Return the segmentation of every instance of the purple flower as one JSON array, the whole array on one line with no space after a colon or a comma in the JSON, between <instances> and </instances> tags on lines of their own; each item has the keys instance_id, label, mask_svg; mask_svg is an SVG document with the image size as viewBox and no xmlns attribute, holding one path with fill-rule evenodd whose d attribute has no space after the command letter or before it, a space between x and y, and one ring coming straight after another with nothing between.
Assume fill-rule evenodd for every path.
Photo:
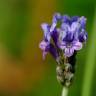
<instances>
[{"instance_id":1,"label":"purple flower","mask_svg":"<svg viewBox=\"0 0 96 96\"><path fill-rule=\"evenodd\" d=\"M78 38L80 42L86 42L86 41L88 37L88 36L87 32L83 29L82 30L79 34Z\"/></svg>"},{"instance_id":2,"label":"purple flower","mask_svg":"<svg viewBox=\"0 0 96 96\"><path fill-rule=\"evenodd\" d=\"M59 31L55 28L53 32L51 34L52 39L56 47L58 48L58 41L59 35Z\"/></svg>"},{"instance_id":3,"label":"purple flower","mask_svg":"<svg viewBox=\"0 0 96 96\"><path fill-rule=\"evenodd\" d=\"M52 44L50 44L49 53L50 51L51 55L55 58L55 61L58 57L59 56L57 51L54 45Z\"/></svg>"},{"instance_id":4,"label":"purple flower","mask_svg":"<svg viewBox=\"0 0 96 96\"><path fill-rule=\"evenodd\" d=\"M52 56L56 59L58 56L57 50L56 49L53 44L52 44L48 42L45 42L44 40L39 44L39 48L43 51L43 58L44 60L46 55L49 51L50 52Z\"/></svg>"},{"instance_id":5,"label":"purple flower","mask_svg":"<svg viewBox=\"0 0 96 96\"><path fill-rule=\"evenodd\" d=\"M87 20L83 15L79 20L80 23L82 28L85 29L86 24L86 20Z\"/></svg>"},{"instance_id":6,"label":"purple flower","mask_svg":"<svg viewBox=\"0 0 96 96\"><path fill-rule=\"evenodd\" d=\"M43 23L41 26L44 32L44 39L45 41L50 42L51 37L50 30L50 25L46 24L48 23Z\"/></svg>"},{"instance_id":7,"label":"purple flower","mask_svg":"<svg viewBox=\"0 0 96 96\"><path fill-rule=\"evenodd\" d=\"M70 17L67 15L63 15L61 21L63 23L69 24L70 25L74 22L78 20L79 17L77 16Z\"/></svg>"},{"instance_id":8,"label":"purple flower","mask_svg":"<svg viewBox=\"0 0 96 96\"><path fill-rule=\"evenodd\" d=\"M64 15L62 19L61 29L59 33L58 45L60 49L64 51L64 55L67 57L69 57L73 55L74 53L74 51L78 51L78 50L82 49L82 42L85 42L87 39L87 34L85 30L86 21L85 17L81 17L75 16L71 18L69 16L65 15Z\"/></svg>"},{"instance_id":9,"label":"purple flower","mask_svg":"<svg viewBox=\"0 0 96 96\"><path fill-rule=\"evenodd\" d=\"M61 14L57 13L55 13L52 20L52 24L50 30L50 32L54 31L55 28L59 20L61 20L62 17Z\"/></svg>"},{"instance_id":10,"label":"purple flower","mask_svg":"<svg viewBox=\"0 0 96 96\"><path fill-rule=\"evenodd\" d=\"M44 37L43 42L42 40L39 46L43 52L43 58L45 58L45 55L49 52L50 52L52 56L56 59L59 57L60 57L61 54L63 54L67 57L69 57L73 55L74 53L74 51L78 51L78 50L82 49L83 43L84 42L86 42L87 38L87 33L85 29L86 25L86 18L84 16L80 17L76 16L70 17L66 15L61 16L61 14L58 13L54 14L52 21L52 24L50 25L46 23L43 23L41 26L44 32ZM61 23L59 29L57 26L59 20ZM63 51L60 51L61 50ZM61 53L62 52L64 53Z\"/></svg>"},{"instance_id":11,"label":"purple flower","mask_svg":"<svg viewBox=\"0 0 96 96\"><path fill-rule=\"evenodd\" d=\"M43 59L45 59L45 57L49 50L50 44L51 35L50 34L50 27L47 23L43 23L41 26L44 32L44 38L39 45L39 47L43 52Z\"/></svg>"},{"instance_id":12,"label":"purple flower","mask_svg":"<svg viewBox=\"0 0 96 96\"><path fill-rule=\"evenodd\" d=\"M83 16L79 18L78 22L79 22L78 35L79 36L77 36L80 42L86 42L86 41L88 37L87 33L85 27L86 29L86 18Z\"/></svg>"},{"instance_id":13,"label":"purple flower","mask_svg":"<svg viewBox=\"0 0 96 96\"><path fill-rule=\"evenodd\" d=\"M78 41L73 40L72 42L61 42L60 47L63 51L64 49L64 55L67 57L69 57L73 55L74 53L74 51L78 51L78 50L82 49L82 43Z\"/></svg>"},{"instance_id":14,"label":"purple flower","mask_svg":"<svg viewBox=\"0 0 96 96\"><path fill-rule=\"evenodd\" d=\"M56 46L57 42L57 30L55 30L55 27L53 31L54 32L50 32L50 25L46 24L48 23L43 23L41 26L44 32L44 40L40 42L42 43L39 44L39 48L43 51L43 59L45 59L46 54L49 52L54 56L52 57L57 58L58 54L57 55L57 50L55 48L51 43L50 41L52 36L52 38Z\"/></svg>"},{"instance_id":15,"label":"purple flower","mask_svg":"<svg viewBox=\"0 0 96 96\"><path fill-rule=\"evenodd\" d=\"M48 53L50 45L50 43L43 40L44 41L41 41L40 45L39 43L39 47L43 52L43 58L44 60L47 53Z\"/></svg>"}]
</instances>

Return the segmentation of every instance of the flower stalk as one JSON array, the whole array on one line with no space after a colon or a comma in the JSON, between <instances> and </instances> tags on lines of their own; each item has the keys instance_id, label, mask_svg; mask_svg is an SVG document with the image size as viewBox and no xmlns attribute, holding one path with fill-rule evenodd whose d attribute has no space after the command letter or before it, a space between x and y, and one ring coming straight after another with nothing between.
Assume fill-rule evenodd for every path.
<instances>
[{"instance_id":1,"label":"flower stalk","mask_svg":"<svg viewBox=\"0 0 96 96\"><path fill-rule=\"evenodd\" d=\"M61 96L68 96L68 88L67 87L63 87L62 94Z\"/></svg>"},{"instance_id":2,"label":"flower stalk","mask_svg":"<svg viewBox=\"0 0 96 96\"><path fill-rule=\"evenodd\" d=\"M43 23L41 26L44 32L44 36L43 39L39 45L39 46L43 52L43 59L44 59L48 52L53 56L57 63L56 70L57 76L57 80L62 84L64 88L63 87L63 91L62 95L65 91L65 95L64 96L68 93L68 89L69 87L72 83L75 71L76 57L77 52L83 48L83 44L86 42L87 38L87 33L85 29L86 22L86 18L84 16L80 17L76 16L70 17L66 15L62 15L58 13L57 13L53 16L52 23L51 25L50 25L46 23ZM60 27L57 27L58 23L59 20L61 22Z\"/></svg>"}]
</instances>

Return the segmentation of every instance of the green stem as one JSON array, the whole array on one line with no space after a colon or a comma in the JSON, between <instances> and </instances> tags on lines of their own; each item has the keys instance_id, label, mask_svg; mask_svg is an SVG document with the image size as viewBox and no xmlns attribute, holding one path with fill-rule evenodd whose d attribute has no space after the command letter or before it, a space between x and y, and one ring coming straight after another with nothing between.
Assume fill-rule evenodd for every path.
<instances>
[{"instance_id":1,"label":"green stem","mask_svg":"<svg viewBox=\"0 0 96 96\"><path fill-rule=\"evenodd\" d=\"M63 87L62 94L62 96L68 96L68 88L67 87Z\"/></svg>"}]
</instances>

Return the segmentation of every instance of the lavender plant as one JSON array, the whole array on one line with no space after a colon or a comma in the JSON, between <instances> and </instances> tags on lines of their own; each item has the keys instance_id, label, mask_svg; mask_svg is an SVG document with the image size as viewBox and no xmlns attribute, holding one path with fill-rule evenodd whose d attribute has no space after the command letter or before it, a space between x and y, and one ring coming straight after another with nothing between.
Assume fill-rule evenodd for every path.
<instances>
[{"instance_id":1,"label":"lavender plant","mask_svg":"<svg viewBox=\"0 0 96 96\"><path fill-rule=\"evenodd\" d=\"M64 87L68 88L71 84L72 83L75 71L76 55L78 52L78 51L82 49L84 44L86 43L87 37L87 33L85 27L86 29L86 18L84 16L78 17L80 16L76 16L70 17L66 15L62 15L58 13L54 14L52 21L52 24L50 25L46 23L44 23L41 25L43 32L44 30L44 35L43 39L39 45L39 46L43 52L43 59L45 59L45 57L48 52L51 53L51 54L56 61L57 62L56 71L57 75L57 79Z\"/></svg>"}]
</instances>

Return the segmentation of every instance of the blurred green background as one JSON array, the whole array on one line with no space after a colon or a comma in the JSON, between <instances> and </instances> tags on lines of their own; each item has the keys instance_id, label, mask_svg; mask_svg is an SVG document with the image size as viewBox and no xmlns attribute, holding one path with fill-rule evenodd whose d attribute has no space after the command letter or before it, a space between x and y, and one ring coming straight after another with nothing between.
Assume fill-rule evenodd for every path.
<instances>
[{"instance_id":1,"label":"blurred green background","mask_svg":"<svg viewBox=\"0 0 96 96\"><path fill-rule=\"evenodd\" d=\"M54 59L48 54L46 59L44 62L42 59L42 53L40 49L38 47L39 42L42 40L43 34L42 29L41 31L40 25L42 22L46 22L51 23L52 16L55 12L59 12L63 14L67 14L71 16L77 15L80 16L85 16L87 19L87 27L86 29L88 33L88 41L84 49L83 49L79 52L77 56L77 60L76 71L74 81L72 86L70 87L68 96L96 96L96 59L95 61L96 53L96 4L96 0L0 0L0 96L61 96L62 86L57 82L56 77L55 69L56 67L56 63Z\"/></svg>"}]
</instances>

